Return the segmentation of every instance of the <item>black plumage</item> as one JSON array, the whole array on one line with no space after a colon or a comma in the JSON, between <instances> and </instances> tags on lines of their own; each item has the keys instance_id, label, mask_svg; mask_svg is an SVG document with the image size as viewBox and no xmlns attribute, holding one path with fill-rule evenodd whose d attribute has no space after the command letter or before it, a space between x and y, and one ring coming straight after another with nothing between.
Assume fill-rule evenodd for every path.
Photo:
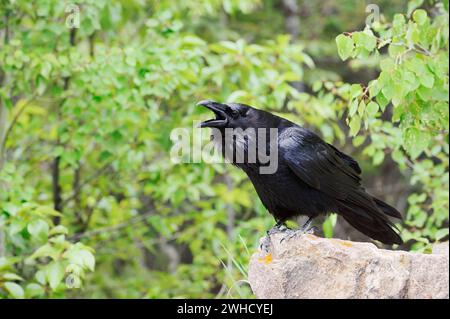
<instances>
[{"instance_id":1,"label":"black plumage","mask_svg":"<svg viewBox=\"0 0 450 319\"><path fill-rule=\"evenodd\" d=\"M222 133L223 150L227 147L242 147L248 152L249 137L238 137L226 145L224 132L226 128L254 129L263 128L269 129L276 128L278 133L277 143L278 151L278 168L274 174L261 174L259 168L264 165L257 161L253 163L246 160L239 164L233 157L233 164L244 170L253 184L263 204L274 217L278 226L287 220L300 215L308 216L313 218L331 212L337 213L356 229L372 238L387 244L401 244L402 240L388 216L401 218L401 214L393 207L367 193L361 184L361 169L355 160L324 141L314 133L292 122L265 111L256 109L247 105L235 103L224 104L208 100L198 104L213 110L217 118L208 121L202 122L201 127L211 127L219 129Z\"/></svg>"}]
</instances>

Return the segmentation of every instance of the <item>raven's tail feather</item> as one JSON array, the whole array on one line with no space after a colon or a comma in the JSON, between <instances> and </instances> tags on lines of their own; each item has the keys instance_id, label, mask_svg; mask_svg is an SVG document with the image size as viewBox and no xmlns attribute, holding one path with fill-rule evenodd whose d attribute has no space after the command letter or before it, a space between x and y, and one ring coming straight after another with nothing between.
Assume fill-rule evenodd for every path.
<instances>
[{"instance_id":1,"label":"raven's tail feather","mask_svg":"<svg viewBox=\"0 0 450 319\"><path fill-rule=\"evenodd\" d=\"M393 207L389 205L381 200L374 197L373 198L373 199L380 210L387 215L400 219L402 219L402 217L399 211Z\"/></svg>"},{"instance_id":2,"label":"raven's tail feather","mask_svg":"<svg viewBox=\"0 0 450 319\"><path fill-rule=\"evenodd\" d=\"M374 200L378 207L367 207L362 207L354 202L340 201L338 205L339 214L350 224L355 228L368 236L385 244L391 245L394 244L402 244L403 242L396 230L397 230L394 224L387 218L385 214L396 217L401 216L395 209L383 202L375 198Z\"/></svg>"}]
</instances>

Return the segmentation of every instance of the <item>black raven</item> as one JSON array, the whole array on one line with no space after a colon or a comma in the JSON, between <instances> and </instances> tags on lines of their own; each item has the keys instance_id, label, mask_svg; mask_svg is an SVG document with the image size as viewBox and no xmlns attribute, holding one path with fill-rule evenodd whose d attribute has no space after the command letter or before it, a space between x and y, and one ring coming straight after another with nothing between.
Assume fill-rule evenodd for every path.
<instances>
[{"instance_id":1,"label":"black raven","mask_svg":"<svg viewBox=\"0 0 450 319\"><path fill-rule=\"evenodd\" d=\"M367 193L361 185L361 169L355 160L324 141L314 133L292 122L266 111L260 110L244 104L234 103L220 103L206 99L196 104L207 108L215 113L215 118L201 123L199 127L209 127L217 129L222 133L222 150L231 147L236 151L240 144L246 152L250 149L248 136L233 136L231 142L224 139L226 129L257 130L266 128L265 136L267 143L264 148L266 153L269 149L270 140L267 133L271 127L277 130L276 142L278 166L274 174L262 174L260 168L265 165L259 161L249 161L248 153L242 161L238 162L234 156L231 160L233 164L244 170L253 184L263 204L276 220L276 225L270 230L269 234L285 229L284 224L286 220L302 215L308 216L308 228L312 219L319 215L335 212L341 216L356 229L374 239L386 244L401 244L402 240L388 216L402 219L401 214L393 207ZM301 229L304 233L306 225Z\"/></svg>"}]
</instances>

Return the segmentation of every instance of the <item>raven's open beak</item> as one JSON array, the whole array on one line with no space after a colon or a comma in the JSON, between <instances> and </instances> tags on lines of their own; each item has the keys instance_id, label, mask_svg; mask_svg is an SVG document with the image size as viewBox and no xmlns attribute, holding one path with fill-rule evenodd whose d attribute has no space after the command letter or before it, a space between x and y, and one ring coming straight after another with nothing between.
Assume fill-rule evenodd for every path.
<instances>
[{"instance_id":1,"label":"raven's open beak","mask_svg":"<svg viewBox=\"0 0 450 319\"><path fill-rule=\"evenodd\" d=\"M197 103L197 106L202 106L207 108L214 112L215 116L215 119L211 119L200 123L199 127L203 128L206 127L217 127L215 128L227 126L228 122L228 118L226 112L229 108L226 104L222 104L211 100L204 100Z\"/></svg>"}]
</instances>

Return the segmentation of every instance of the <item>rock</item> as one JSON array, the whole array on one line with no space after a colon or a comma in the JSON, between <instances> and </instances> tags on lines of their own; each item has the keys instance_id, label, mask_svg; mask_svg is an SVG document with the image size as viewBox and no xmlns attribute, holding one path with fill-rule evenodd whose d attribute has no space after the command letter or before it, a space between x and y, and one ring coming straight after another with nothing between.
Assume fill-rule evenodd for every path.
<instances>
[{"instance_id":1,"label":"rock","mask_svg":"<svg viewBox=\"0 0 450 319\"><path fill-rule=\"evenodd\" d=\"M248 276L253 291L258 298L417 298L449 298L449 267L448 244L437 253L426 254L378 249L374 244L332 239L319 238L313 235L303 235L280 243L281 235L272 235L271 252L267 254L260 251L253 255L250 262ZM440 252L446 249L446 253Z\"/></svg>"},{"instance_id":2,"label":"rock","mask_svg":"<svg viewBox=\"0 0 450 319\"><path fill-rule=\"evenodd\" d=\"M447 241L448 242L437 243L433 245L432 249L432 253L435 254L442 254L449 255L449 242Z\"/></svg>"}]
</instances>

